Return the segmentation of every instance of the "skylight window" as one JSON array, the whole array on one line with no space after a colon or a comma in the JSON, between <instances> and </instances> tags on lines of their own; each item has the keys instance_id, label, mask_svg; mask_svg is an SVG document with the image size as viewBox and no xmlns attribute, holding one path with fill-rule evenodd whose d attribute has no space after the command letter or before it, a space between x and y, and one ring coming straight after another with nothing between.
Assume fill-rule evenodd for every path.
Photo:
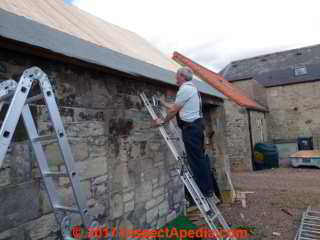
<instances>
[{"instance_id":1,"label":"skylight window","mask_svg":"<svg viewBox=\"0 0 320 240\"><path fill-rule=\"evenodd\" d=\"M297 76L306 75L307 74L307 70L305 66L301 66L303 67L297 67L294 69L294 73L296 77Z\"/></svg>"}]
</instances>

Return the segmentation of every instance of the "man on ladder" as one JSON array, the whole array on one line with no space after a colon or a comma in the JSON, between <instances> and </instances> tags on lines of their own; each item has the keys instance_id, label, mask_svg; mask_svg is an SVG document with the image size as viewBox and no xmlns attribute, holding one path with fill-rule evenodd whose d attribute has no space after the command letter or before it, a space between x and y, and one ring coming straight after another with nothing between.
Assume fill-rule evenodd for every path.
<instances>
[{"instance_id":1,"label":"man on ladder","mask_svg":"<svg viewBox=\"0 0 320 240\"><path fill-rule=\"evenodd\" d=\"M168 103L161 99L160 101L168 110L167 116L163 120L159 118L155 120L155 126L158 127L168 122L176 116L177 122L179 127L182 131L182 137L185 147L188 161L197 184L205 197L213 197L213 185L211 173L208 162L205 156L204 149L204 128L202 120L202 104L200 94L195 86L192 82L193 76L192 70L186 66L178 70L176 76L176 82L179 88L175 101L173 104Z\"/></svg>"}]
</instances>

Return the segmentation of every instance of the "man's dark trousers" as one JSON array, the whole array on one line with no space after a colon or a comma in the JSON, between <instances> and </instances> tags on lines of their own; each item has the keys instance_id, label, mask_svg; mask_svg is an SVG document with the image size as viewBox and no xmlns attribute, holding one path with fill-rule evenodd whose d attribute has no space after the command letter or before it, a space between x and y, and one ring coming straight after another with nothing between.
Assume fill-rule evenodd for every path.
<instances>
[{"instance_id":1,"label":"man's dark trousers","mask_svg":"<svg viewBox=\"0 0 320 240\"><path fill-rule=\"evenodd\" d=\"M212 180L209 163L208 163L204 153L204 137L203 130L202 119L198 119L192 123L185 125L182 129L182 136L186 151L188 159L189 164L191 168L194 178L200 189L205 196L209 196L213 191L213 185Z\"/></svg>"}]
</instances>

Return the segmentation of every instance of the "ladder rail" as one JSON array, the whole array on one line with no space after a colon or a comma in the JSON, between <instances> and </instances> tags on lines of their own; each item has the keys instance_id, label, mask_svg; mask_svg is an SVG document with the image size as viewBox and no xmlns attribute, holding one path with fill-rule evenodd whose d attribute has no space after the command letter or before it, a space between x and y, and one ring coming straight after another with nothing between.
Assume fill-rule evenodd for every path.
<instances>
[{"instance_id":1,"label":"ladder rail","mask_svg":"<svg viewBox=\"0 0 320 240\"><path fill-rule=\"evenodd\" d=\"M182 135L178 133L177 128L173 123L172 121L169 121L169 128L172 133L173 131L173 135L180 139L179 135ZM182 150L183 160L185 160L187 159L187 155L185 149L185 147L183 141L177 141L181 150ZM166 113L163 109L159 109L159 111L162 117L165 118L167 114ZM188 169L191 175L192 176L191 172L192 172L187 161L183 162ZM217 201L219 199L214 195L214 197ZM232 187L233 187L232 183L230 183ZM231 179L230 180L231 182Z\"/></svg>"},{"instance_id":2,"label":"ladder rail","mask_svg":"<svg viewBox=\"0 0 320 240\"><path fill-rule=\"evenodd\" d=\"M302 219L299 227L295 237L295 240L304 240L302 239L315 240L320 239L320 227L319 229L320 223L320 218L315 217L314 214L319 214L320 212L312 210L310 206L309 205L307 209L302 215Z\"/></svg>"},{"instance_id":3,"label":"ladder rail","mask_svg":"<svg viewBox=\"0 0 320 240\"><path fill-rule=\"evenodd\" d=\"M56 137L57 135L58 144L60 151L63 157L66 168L67 173L70 177L70 180L73 192L76 197L75 200L78 208L81 209L80 214L83 221L86 227L90 226L91 219L88 215L88 210L86 206L86 203L84 195L80 188L80 178L75 168L75 164L72 152L67 137L54 96L52 87L48 79L46 74L43 74L39 80L43 95L47 106L49 111L49 115L55 131Z\"/></svg>"},{"instance_id":4,"label":"ladder rail","mask_svg":"<svg viewBox=\"0 0 320 240\"><path fill-rule=\"evenodd\" d=\"M177 141L179 146L182 151L182 155L180 164L183 166L184 165L189 171L192 176L191 172L192 172L187 161L187 155L185 149L185 147L183 141ZM181 139L180 135L177 130L177 129L173 123L172 121L168 121L170 122L168 123L170 131L174 133L172 134L177 138ZM159 111L161 115L162 118L165 118L167 114L165 112L163 109L159 109Z\"/></svg>"},{"instance_id":5,"label":"ladder rail","mask_svg":"<svg viewBox=\"0 0 320 240\"><path fill-rule=\"evenodd\" d=\"M46 191L49 196L49 199L51 206L59 205L60 204L58 198L56 194L57 190L53 181L52 178L48 178L44 176L45 172L49 171L48 161L37 161L39 166L40 172L43 180L45 184ZM29 139L32 139L38 136L37 130L34 122L32 116L30 109L28 105L25 105L22 112L23 120L26 127L27 133L29 137ZM32 148L34 153L35 154L37 159L40 159L47 160L42 144L38 142L31 141ZM55 215L57 222L61 222L63 216L59 216L59 213L55 212ZM52 211L55 211L54 207Z\"/></svg>"},{"instance_id":6,"label":"ladder rail","mask_svg":"<svg viewBox=\"0 0 320 240\"><path fill-rule=\"evenodd\" d=\"M181 170L178 168L177 170L184 184L187 188L194 200L202 215L205 219L208 225L211 230L218 230L217 224L213 223L217 219L220 225L226 230L230 230L230 228L223 217L221 213L214 203L215 202L209 200L205 198L192 176L188 168L181 168ZM178 162L182 161L181 157L177 151L173 143L170 139L168 134L163 126L159 126L160 132L164 138L172 153ZM158 117L149 101L144 93L141 93L140 96L145 105L153 120L157 119ZM176 129L170 120L170 131L177 135ZM208 210L212 209L214 216L209 216ZM161 109L160 114L164 117L166 116ZM232 237L228 237L225 239L237 239ZM217 236L217 239L223 239L219 236ZM180 143L181 145L181 141L177 141ZM184 151L184 145L182 149Z\"/></svg>"},{"instance_id":7,"label":"ladder rail","mask_svg":"<svg viewBox=\"0 0 320 240\"><path fill-rule=\"evenodd\" d=\"M7 151L12 139L14 131L17 125L23 108L29 92L31 88L32 82L29 76L30 72L26 70L21 77L19 82L15 89L15 92L13 96L12 101L9 106L8 110L1 127L0 132L0 168L2 165ZM6 88L7 93L9 93Z\"/></svg>"},{"instance_id":8,"label":"ladder rail","mask_svg":"<svg viewBox=\"0 0 320 240\"><path fill-rule=\"evenodd\" d=\"M160 126L159 129L166 142L175 158L179 163L181 160L181 158L177 152L172 142L169 138L168 135L165 130L163 126ZM147 108L153 119L153 120L157 119L157 116L154 111L151 105L148 100L144 94L143 92L141 95L141 96ZM202 199L204 198L199 197L199 199L201 199L203 205L204 205L208 204ZM195 192L199 193L201 191L199 190ZM180 175L180 171L178 171L179 173ZM189 179L188 177L187 179Z\"/></svg>"},{"instance_id":9,"label":"ladder rail","mask_svg":"<svg viewBox=\"0 0 320 240\"><path fill-rule=\"evenodd\" d=\"M162 126L158 128L160 129L159 130L163 136L166 142L173 154L176 159L180 159L180 158L176 150L172 145L172 141L170 139L163 126ZM140 95L151 116L152 116L152 119L155 120L157 119L157 116L147 98L144 94L143 92L141 95Z\"/></svg>"},{"instance_id":10,"label":"ladder rail","mask_svg":"<svg viewBox=\"0 0 320 240\"><path fill-rule=\"evenodd\" d=\"M197 192L197 190L200 191L199 189L195 189L194 186L195 183L191 182L194 181L190 179L186 176L181 177L181 178L184 184L193 198L194 199L198 199L202 197L199 197L199 195L202 195ZM211 231L212 230L219 230L219 228L213 222L207 214L205 210L205 209L200 201L195 200L195 202L202 215L203 217L204 215L205 220L207 223ZM223 239L218 237L217 239ZM204 197L203 195L201 201Z\"/></svg>"},{"instance_id":11,"label":"ladder rail","mask_svg":"<svg viewBox=\"0 0 320 240\"><path fill-rule=\"evenodd\" d=\"M20 117L22 117L26 130L32 146L33 152L36 158L40 171L56 220L60 226L62 232L65 239L70 239L71 229L71 221L67 213L75 213L79 214L83 225L87 228L91 226L98 226L99 223L89 215L86 202L86 198L80 188L80 178L76 170L72 153L55 98L51 84L46 74L39 67L33 67L24 71L18 84L13 80L8 80L0 83L0 111L4 104L10 104L0 130L0 167L1 167L7 152ZM44 99L46 106L48 110L50 119L56 134L52 136L39 136L35 121L30 110L29 104L40 99ZM46 141L52 139L57 140L59 148L66 170L65 172L53 172L49 170L49 163L42 144ZM67 177L71 183L73 196L76 206L76 208L61 205L58 193L53 177ZM38 95L28 98L31 89L35 83L39 84L42 93Z\"/></svg>"},{"instance_id":12,"label":"ladder rail","mask_svg":"<svg viewBox=\"0 0 320 240\"><path fill-rule=\"evenodd\" d=\"M180 138L179 134L176 127L174 125L172 121L169 121L168 125L169 124L170 131L171 130L175 136ZM178 141L179 146L185 153L185 147L182 141ZM166 116L167 115L163 109L159 109L161 110L159 111L162 117L165 118Z\"/></svg>"}]
</instances>

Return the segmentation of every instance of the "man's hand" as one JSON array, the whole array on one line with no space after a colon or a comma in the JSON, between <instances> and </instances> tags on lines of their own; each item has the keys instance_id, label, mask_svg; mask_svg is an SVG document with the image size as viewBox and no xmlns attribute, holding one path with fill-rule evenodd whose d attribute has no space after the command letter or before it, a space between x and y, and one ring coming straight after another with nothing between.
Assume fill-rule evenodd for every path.
<instances>
[{"instance_id":1,"label":"man's hand","mask_svg":"<svg viewBox=\"0 0 320 240\"><path fill-rule=\"evenodd\" d=\"M173 105L173 103L170 103L166 102L166 100L164 96L160 96L159 98L158 96L158 99L162 105L168 109L172 107Z\"/></svg>"},{"instance_id":2,"label":"man's hand","mask_svg":"<svg viewBox=\"0 0 320 240\"><path fill-rule=\"evenodd\" d=\"M161 103L161 104L166 105L163 103L166 103L165 95L164 97L163 95L158 98Z\"/></svg>"},{"instance_id":3,"label":"man's hand","mask_svg":"<svg viewBox=\"0 0 320 240\"><path fill-rule=\"evenodd\" d=\"M160 126L160 125L164 123L164 121L162 119L158 118L154 120L154 124L151 126L155 128Z\"/></svg>"}]
</instances>

